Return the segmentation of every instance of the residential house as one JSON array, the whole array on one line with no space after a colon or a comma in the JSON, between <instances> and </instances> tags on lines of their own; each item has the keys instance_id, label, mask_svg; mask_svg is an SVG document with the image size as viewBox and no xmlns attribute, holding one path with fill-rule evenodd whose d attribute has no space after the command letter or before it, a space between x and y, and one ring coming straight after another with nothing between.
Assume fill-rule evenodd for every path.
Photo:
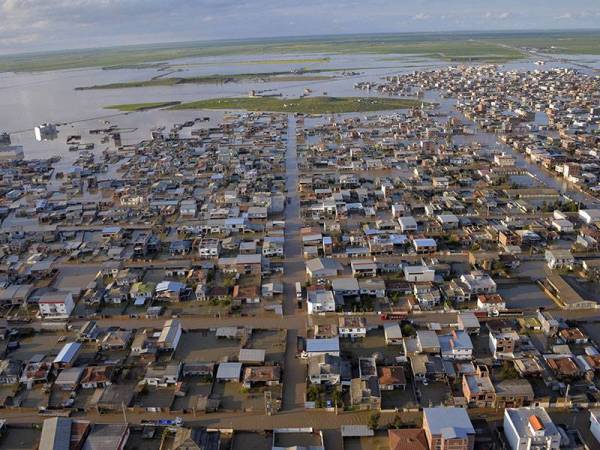
<instances>
[{"instance_id":1,"label":"residential house","mask_svg":"<svg viewBox=\"0 0 600 450\"><path fill-rule=\"evenodd\" d=\"M459 360L472 359L473 345L470 337L468 333L463 331L456 331L454 330L449 334L439 336L439 340L441 351L441 356L446 359Z\"/></svg>"},{"instance_id":2,"label":"residential house","mask_svg":"<svg viewBox=\"0 0 600 450\"><path fill-rule=\"evenodd\" d=\"M420 283L425 282L433 282L435 278L435 270L430 268L425 265L415 265L413 266L404 266L403 270L406 281L411 282L416 282Z\"/></svg>"},{"instance_id":3,"label":"residential house","mask_svg":"<svg viewBox=\"0 0 600 450\"><path fill-rule=\"evenodd\" d=\"M49 292L41 295L38 302L40 313L43 319L57 320L66 319L70 316L75 306L71 292L61 291L56 291L54 292Z\"/></svg>"},{"instance_id":4,"label":"residential house","mask_svg":"<svg viewBox=\"0 0 600 450\"><path fill-rule=\"evenodd\" d=\"M175 351L177 348L181 337L182 331L182 327L180 321L176 319L168 319L164 324L159 337L157 341L157 347L163 350L170 351Z\"/></svg>"},{"instance_id":5,"label":"residential house","mask_svg":"<svg viewBox=\"0 0 600 450\"><path fill-rule=\"evenodd\" d=\"M401 366L384 366L378 367L379 385L381 390L385 390L406 389L406 378L404 370Z\"/></svg>"},{"instance_id":6,"label":"residential house","mask_svg":"<svg viewBox=\"0 0 600 450\"><path fill-rule=\"evenodd\" d=\"M146 371L142 383L152 386L164 386L175 385L179 380L181 373L182 365L181 361L159 366L157 365L149 366Z\"/></svg>"},{"instance_id":7,"label":"residential house","mask_svg":"<svg viewBox=\"0 0 600 450\"><path fill-rule=\"evenodd\" d=\"M308 377L311 384L321 384L336 385L340 384L341 378L341 357L326 353L308 357Z\"/></svg>"},{"instance_id":8,"label":"residential house","mask_svg":"<svg viewBox=\"0 0 600 450\"><path fill-rule=\"evenodd\" d=\"M308 314L315 314L323 312L332 312L336 310L336 304L333 292L319 289L320 290L308 290L307 309Z\"/></svg>"},{"instance_id":9,"label":"residential house","mask_svg":"<svg viewBox=\"0 0 600 450\"><path fill-rule=\"evenodd\" d=\"M367 329L367 321L365 317L361 316L343 316L338 318L338 332L340 337L353 339L366 337Z\"/></svg>"},{"instance_id":10,"label":"residential house","mask_svg":"<svg viewBox=\"0 0 600 450\"><path fill-rule=\"evenodd\" d=\"M398 322L384 322L384 334L386 345L402 345L403 339L401 328Z\"/></svg>"},{"instance_id":11,"label":"residential house","mask_svg":"<svg viewBox=\"0 0 600 450\"><path fill-rule=\"evenodd\" d=\"M549 450L559 450L561 441L561 434L544 408L540 407L525 407L521 408L505 408L503 425L505 437L512 450L526 450L536 448L543 448Z\"/></svg>"},{"instance_id":12,"label":"residential house","mask_svg":"<svg viewBox=\"0 0 600 450\"><path fill-rule=\"evenodd\" d=\"M550 269L571 268L575 262L575 259L570 250L566 249L547 249L545 252L545 257L547 264Z\"/></svg>"},{"instance_id":13,"label":"residential house","mask_svg":"<svg viewBox=\"0 0 600 450\"><path fill-rule=\"evenodd\" d=\"M475 431L472 424L466 409L454 407L423 408L423 426L430 449L473 450L475 441Z\"/></svg>"},{"instance_id":14,"label":"residential house","mask_svg":"<svg viewBox=\"0 0 600 450\"><path fill-rule=\"evenodd\" d=\"M489 346L491 351L495 358L512 357L517 347L520 338L517 332L513 331L494 331L490 330L489 335Z\"/></svg>"}]
</instances>

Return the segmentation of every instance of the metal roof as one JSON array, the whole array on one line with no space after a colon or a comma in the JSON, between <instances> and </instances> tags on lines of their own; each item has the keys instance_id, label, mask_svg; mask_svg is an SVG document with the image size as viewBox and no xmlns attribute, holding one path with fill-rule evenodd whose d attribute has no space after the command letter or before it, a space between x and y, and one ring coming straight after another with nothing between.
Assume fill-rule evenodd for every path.
<instances>
[{"instance_id":1,"label":"metal roof","mask_svg":"<svg viewBox=\"0 0 600 450\"><path fill-rule=\"evenodd\" d=\"M335 338L317 339L306 339L306 351L310 353L313 352L339 352L340 348L339 337L333 337Z\"/></svg>"},{"instance_id":2,"label":"metal roof","mask_svg":"<svg viewBox=\"0 0 600 450\"><path fill-rule=\"evenodd\" d=\"M466 410L467 409L454 407L437 407L435 408L424 408L423 412L427 422L429 429L433 435L441 435L444 439L463 438L470 434L476 434Z\"/></svg>"},{"instance_id":3,"label":"metal roof","mask_svg":"<svg viewBox=\"0 0 600 450\"><path fill-rule=\"evenodd\" d=\"M62 417L56 417L44 420L39 446L39 450L69 450L71 434L71 419Z\"/></svg>"},{"instance_id":4,"label":"metal roof","mask_svg":"<svg viewBox=\"0 0 600 450\"><path fill-rule=\"evenodd\" d=\"M217 379L227 380L234 379L240 379L242 364L238 362L226 362L219 364L216 376Z\"/></svg>"},{"instance_id":5,"label":"metal roof","mask_svg":"<svg viewBox=\"0 0 600 450\"><path fill-rule=\"evenodd\" d=\"M69 363L73 361L76 357L78 353L81 348L82 344L75 342L71 342L64 345L59 353L54 360L53 363Z\"/></svg>"}]
</instances>

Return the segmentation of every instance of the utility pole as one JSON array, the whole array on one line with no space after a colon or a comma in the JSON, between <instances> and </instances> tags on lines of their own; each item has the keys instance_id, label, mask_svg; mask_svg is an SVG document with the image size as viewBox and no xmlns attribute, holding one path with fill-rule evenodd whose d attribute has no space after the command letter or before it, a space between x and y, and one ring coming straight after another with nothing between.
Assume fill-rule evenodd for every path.
<instances>
[{"instance_id":1,"label":"utility pole","mask_svg":"<svg viewBox=\"0 0 600 450\"><path fill-rule=\"evenodd\" d=\"M126 410L125 407L124 402L121 402L122 410L123 415L125 424L129 423L128 422L126 414Z\"/></svg>"}]
</instances>

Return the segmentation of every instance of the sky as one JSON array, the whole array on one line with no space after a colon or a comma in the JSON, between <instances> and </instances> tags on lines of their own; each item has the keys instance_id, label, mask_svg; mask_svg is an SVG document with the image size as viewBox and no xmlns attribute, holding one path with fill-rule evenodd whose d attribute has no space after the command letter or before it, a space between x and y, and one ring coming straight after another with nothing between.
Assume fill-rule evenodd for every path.
<instances>
[{"instance_id":1,"label":"sky","mask_svg":"<svg viewBox=\"0 0 600 450\"><path fill-rule=\"evenodd\" d=\"M202 40L359 33L501 30L580 29L596 29L600 27L600 0L307 0L0 0L0 54L63 49Z\"/></svg>"}]
</instances>

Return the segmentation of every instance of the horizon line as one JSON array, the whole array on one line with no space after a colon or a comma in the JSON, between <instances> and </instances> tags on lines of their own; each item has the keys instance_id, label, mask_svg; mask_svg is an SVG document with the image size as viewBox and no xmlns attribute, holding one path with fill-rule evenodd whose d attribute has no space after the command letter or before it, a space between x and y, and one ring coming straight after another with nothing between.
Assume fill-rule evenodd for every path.
<instances>
[{"instance_id":1,"label":"horizon line","mask_svg":"<svg viewBox=\"0 0 600 450\"><path fill-rule=\"evenodd\" d=\"M91 47L75 47L50 50L38 50L1 54L0 59L25 56L37 56L69 52L81 52L101 50L167 46L190 44L197 44L234 43L245 42L249 44L257 42L272 41L281 41L295 39L306 39L333 38L357 36L366 36L421 35L456 35L511 34L556 33L600 33L600 28L573 28L519 29L473 30L420 31L390 31L367 33L345 33L323 34L292 35L276 36L229 38L179 40L145 43L139 43Z\"/></svg>"}]
</instances>

